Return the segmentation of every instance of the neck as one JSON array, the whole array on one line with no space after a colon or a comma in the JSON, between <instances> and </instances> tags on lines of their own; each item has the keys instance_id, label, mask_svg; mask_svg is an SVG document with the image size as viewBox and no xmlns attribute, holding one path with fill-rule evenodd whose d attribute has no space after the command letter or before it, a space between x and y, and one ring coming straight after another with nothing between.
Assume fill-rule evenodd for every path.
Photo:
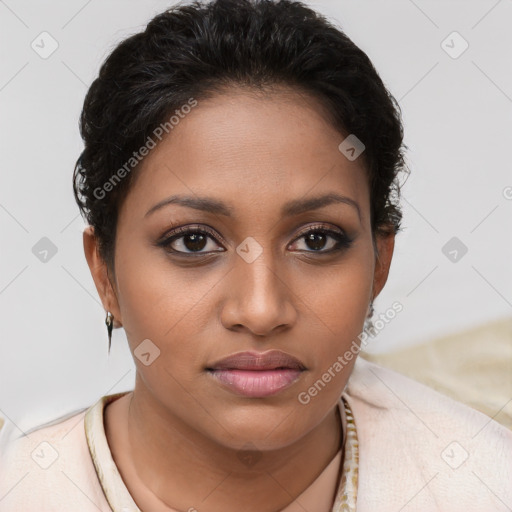
<instances>
[{"instance_id":1,"label":"neck","mask_svg":"<svg viewBox=\"0 0 512 512\"><path fill-rule=\"evenodd\" d=\"M136 387L135 391L126 396L124 410L118 410L118 417L124 416L124 422L119 420L115 435L118 439L118 453L121 473L140 508L143 503L151 510L208 510L212 512L226 512L243 509L248 512L267 510L279 510L287 506L313 482L334 457L341 447L342 435L338 407L334 407L317 426L300 439L282 448L261 451L248 449L243 451L222 445L186 424L166 410L145 391Z\"/></svg>"}]
</instances>

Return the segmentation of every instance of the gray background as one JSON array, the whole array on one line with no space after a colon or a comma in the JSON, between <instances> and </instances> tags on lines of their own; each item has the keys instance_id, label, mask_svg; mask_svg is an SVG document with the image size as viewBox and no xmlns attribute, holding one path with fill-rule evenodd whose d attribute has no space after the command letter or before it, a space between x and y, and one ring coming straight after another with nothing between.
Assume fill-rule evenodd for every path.
<instances>
[{"instance_id":1,"label":"gray background","mask_svg":"<svg viewBox=\"0 0 512 512\"><path fill-rule=\"evenodd\" d=\"M367 53L402 108L411 174L403 187L404 231L398 236L388 284L375 303L376 317L398 299L405 309L368 344L369 352L383 352L428 341L440 336L511 315L512 301L512 175L510 162L512 97L511 48L512 0L428 1L311 0L307 2L335 21ZM83 254L82 235L84 225L72 195L71 179L74 164L82 148L77 124L85 93L110 50L126 36L142 30L151 17L174 3L166 1L28 1L0 0L0 131L0 220L2 239L0 258L0 412L22 429L94 403L99 396L132 388L135 372L123 330L114 330L112 353L107 358L107 338L103 311ZM41 262L41 247L48 247L47 237L58 251ZM45 59L31 47L49 50L54 39L59 47ZM448 253L454 246L459 252L456 261ZM453 247L443 248L455 236ZM461 257L462 243L469 251Z\"/></svg>"}]
</instances>

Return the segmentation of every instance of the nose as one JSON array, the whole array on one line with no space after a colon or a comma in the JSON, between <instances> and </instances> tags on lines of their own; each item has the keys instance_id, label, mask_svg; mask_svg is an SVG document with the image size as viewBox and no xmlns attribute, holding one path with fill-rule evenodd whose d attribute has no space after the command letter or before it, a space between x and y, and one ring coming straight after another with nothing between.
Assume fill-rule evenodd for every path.
<instances>
[{"instance_id":1,"label":"nose","mask_svg":"<svg viewBox=\"0 0 512 512\"><path fill-rule=\"evenodd\" d=\"M269 336L275 332L290 328L297 320L297 310L295 306L296 297L293 291L293 285L289 280L289 276L263 251L257 259L251 262L245 261L242 257L236 256L233 270L228 275L228 281L226 285L226 299L221 310L221 321L225 328L241 332L246 331L257 336Z\"/></svg>"}]
</instances>

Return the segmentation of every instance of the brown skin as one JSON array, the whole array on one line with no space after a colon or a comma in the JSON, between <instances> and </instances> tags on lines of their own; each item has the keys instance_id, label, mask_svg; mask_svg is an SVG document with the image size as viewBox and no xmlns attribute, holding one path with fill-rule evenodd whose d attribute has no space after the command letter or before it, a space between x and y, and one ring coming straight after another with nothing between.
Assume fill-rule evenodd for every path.
<instances>
[{"instance_id":1,"label":"brown skin","mask_svg":"<svg viewBox=\"0 0 512 512\"><path fill-rule=\"evenodd\" d=\"M217 512L243 511L273 511L282 509L311 484L340 449L341 434L336 405L353 367L355 358L307 405L299 403L298 394L308 389L347 350L363 328L370 301L380 293L387 279L394 246L394 234L377 237L378 259L375 255L370 226L369 187L362 157L351 162L337 149L344 136L330 125L316 99L288 90L277 90L267 97L235 89L199 103L142 162L139 174L121 207L116 238L115 276L99 256L92 227L84 231L84 251L104 308L113 313L117 326L124 326L132 353L144 339L150 339L162 353L149 367L134 358L138 372L134 391L105 408L106 435L120 473L141 510L164 511L171 509ZM213 380L205 368L221 358L240 351L279 349L299 358L307 368L293 385L270 398L239 397ZM176 239L170 247L186 252L214 253L198 257L176 255L154 244L168 232L172 222L179 226L198 224L212 228L217 240L208 237L204 246L194 246L186 236ZM149 208L173 194L213 197L232 206L232 218L172 204L144 217ZM334 192L350 197L360 205L361 220L355 208L339 202L283 218L279 212L285 202ZM355 239L350 247L322 255L337 243L329 234L323 245L307 242L303 230L318 226L344 232ZM264 249L259 258L248 264L235 250L250 235ZM238 454L250 441L262 457L250 467L242 462Z\"/></svg>"}]
</instances>

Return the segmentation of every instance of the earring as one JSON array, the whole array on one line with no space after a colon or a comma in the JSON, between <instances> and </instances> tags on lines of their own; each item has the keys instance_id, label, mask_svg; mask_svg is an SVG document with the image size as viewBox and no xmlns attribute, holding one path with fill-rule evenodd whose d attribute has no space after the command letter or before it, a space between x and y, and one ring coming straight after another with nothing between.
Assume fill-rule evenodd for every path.
<instances>
[{"instance_id":1,"label":"earring","mask_svg":"<svg viewBox=\"0 0 512 512\"><path fill-rule=\"evenodd\" d=\"M369 311L365 319L364 324L364 330L368 332L373 331L374 327L372 319L374 312L373 300L372 300L369 305Z\"/></svg>"},{"instance_id":2,"label":"earring","mask_svg":"<svg viewBox=\"0 0 512 512\"><path fill-rule=\"evenodd\" d=\"M109 343L108 347L108 351L110 354L111 343L111 339L113 324L113 315L109 312L107 312L105 323L107 327L108 337Z\"/></svg>"}]
</instances>

